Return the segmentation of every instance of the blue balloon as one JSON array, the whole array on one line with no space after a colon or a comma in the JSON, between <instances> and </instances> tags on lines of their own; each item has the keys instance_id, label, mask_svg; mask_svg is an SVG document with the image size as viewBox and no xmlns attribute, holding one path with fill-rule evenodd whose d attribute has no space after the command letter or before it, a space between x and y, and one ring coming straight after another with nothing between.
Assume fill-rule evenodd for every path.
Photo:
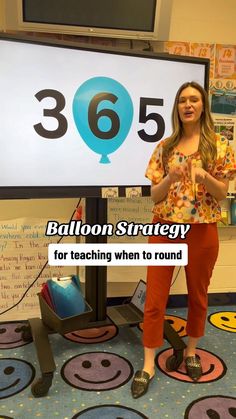
<instances>
[{"instance_id":1,"label":"blue balloon","mask_svg":"<svg viewBox=\"0 0 236 419\"><path fill-rule=\"evenodd\" d=\"M81 85L76 92L73 101L73 116L78 131L84 142L95 152L101 155L100 163L110 163L108 156L120 147L125 140L131 127L133 116L133 105L129 94L122 84L111 78L105 77L95 77L88 80Z\"/></svg>"}]
</instances>

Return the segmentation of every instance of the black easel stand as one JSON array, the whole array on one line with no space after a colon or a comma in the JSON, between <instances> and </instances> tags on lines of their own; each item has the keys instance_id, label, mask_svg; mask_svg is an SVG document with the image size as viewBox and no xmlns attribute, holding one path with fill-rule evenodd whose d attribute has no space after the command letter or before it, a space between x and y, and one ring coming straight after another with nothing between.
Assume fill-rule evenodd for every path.
<instances>
[{"instance_id":1,"label":"black easel stand","mask_svg":"<svg viewBox=\"0 0 236 419\"><path fill-rule=\"evenodd\" d=\"M96 322L97 327L98 326L107 322L106 309L107 287L107 266L87 266L85 270L85 300L89 303L93 310L92 321ZM89 223L91 225L98 224L102 225L107 223L107 199L97 198L86 198L86 223ZM107 243L107 236L94 236L90 235L86 237L86 243Z\"/></svg>"},{"instance_id":2,"label":"black easel stand","mask_svg":"<svg viewBox=\"0 0 236 419\"><path fill-rule=\"evenodd\" d=\"M41 373L41 377L34 382L31 387L32 394L36 397L46 396L52 384L53 374L56 368L51 347L48 337L49 334L56 333L65 334L74 331L107 325L115 323L119 327L119 322L114 321L110 313L116 318L116 306L112 307L108 312L110 317L107 317L107 306L106 302L107 296L107 270L106 266L88 266L85 272L85 299L91 311L86 312L81 315L64 319L60 319L49 307L39 294L39 301L41 310L42 318L34 318L28 319L29 327L22 326L22 338L26 341L33 339L35 345ZM164 326L164 335L173 348L173 355L168 358L166 362L166 368L171 371L176 370L183 361L183 351L186 346L174 330L166 320ZM102 225L107 223L107 199L97 198L86 198L86 222L92 225L100 223ZM91 236L86 236L86 243L107 243L107 236ZM141 315L134 321L127 321L127 325L137 324L143 321L143 316Z\"/></svg>"}]
</instances>

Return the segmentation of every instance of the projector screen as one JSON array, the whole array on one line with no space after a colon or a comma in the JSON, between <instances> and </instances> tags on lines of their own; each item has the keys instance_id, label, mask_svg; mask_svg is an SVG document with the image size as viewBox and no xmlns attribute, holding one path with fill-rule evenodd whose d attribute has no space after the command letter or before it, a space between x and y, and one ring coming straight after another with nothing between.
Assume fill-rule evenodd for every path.
<instances>
[{"instance_id":1,"label":"projector screen","mask_svg":"<svg viewBox=\"0 0 236 419\"><path fill-rule=\"evenodd\" d=\"M183 82L194 80L207 88L209 60L156 54L147 52L121 52L114 50L98 50L63 44L17 38L1 35L0 42L1 69L0 74L1 109L0 116L0 198L9 198L101 196L101 188L118 186L122 190L126 187L148 187L150 183L144 176L145 170L153 150L158 141L171 133L171 112L176 91Z\"/></svg>"}]
</instances>

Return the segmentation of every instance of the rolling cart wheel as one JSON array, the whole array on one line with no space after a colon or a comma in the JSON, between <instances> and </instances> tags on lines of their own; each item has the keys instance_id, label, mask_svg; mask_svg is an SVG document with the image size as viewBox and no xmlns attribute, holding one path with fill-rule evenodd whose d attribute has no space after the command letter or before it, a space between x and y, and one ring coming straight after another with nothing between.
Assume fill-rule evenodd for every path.
<instances>
[{"instance_id":1,"label":"rolling cart wheel","mask_svg":"<svg viewBox=\"0 0 236 419\"><path fill-rule=\"evenodd\" d=\"M34 397L42 397L47 395L50 387L52 386L53 373L47 373L43 374L42 373L42 377L35 381L31 386L31 391Z\"/></svg>"},{"instance_id":2,"label":"rolling cart wheel","mask_svg":"<svg viewBox=\"0 0 236 419\"><path fill-rule=\"evenodd\" d=\"M174 355L171 355L171 356L167 358L166 363L166 369L169 371L173 371L177 370L177 369L180 365L182 363L182 359L176 359L178 358Z\"/></svg>"}]
</instances>

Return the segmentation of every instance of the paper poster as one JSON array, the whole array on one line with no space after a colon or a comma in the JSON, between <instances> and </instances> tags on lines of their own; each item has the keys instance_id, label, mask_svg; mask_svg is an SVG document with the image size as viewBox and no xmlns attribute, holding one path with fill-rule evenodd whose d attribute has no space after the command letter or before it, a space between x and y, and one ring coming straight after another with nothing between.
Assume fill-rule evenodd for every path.
<instances>
[{"instance_id":1,"label":"paper poster","mask_svg":"<svg viewBox=\"0 0 236 419\"><path fill-rule=\"evenodd\" d=\"M225 117L221 117L217 115L212 115L213 117L215 127L215 131L220 134L227 138L229 141L234 150L236 151L236 126L235 128L236 122L236 118Z\"/></svg>"},{"instance_id":2,"label":"paper poster","mask_svg":"<svg viewBox=\"0 0 236 419\"><path fill-rule=\"evenodd\" d=\"M188 42L166 41L168 42L164 42L164 52L168 52L170 54L177 55L181 55L186 56L190 55L190 43Z\"/></svg>"},{"instance_id":3,"label":"paper poster","mask_svg":"<svg viewBox=\"0 0 236 419\"><path fill-rule=\"evenodd\" d=\"M217 78L236 79L236 45L226 45L216 44L216 51L215 72L215 78Z\"/></svg>"},{"instance_id":4,"label":"paper poster","mask_svg":"<svg viewBox=\"0 0 236 419\"><path fill-rule=\"evenodd\" d=\"M234 151L236 157L236 117L231 117L215 115L213 113L213 118L216 132L219 133L227 138ZM230 181L228 194L229 193L236 193L236 180Z\"/></svg>"},{"instance_id":5,"label":"paper poster","mask_svg":"<svg viewBox=\"0 0 236 419\"><path fill-rule=\"evenodd\" d=\"M59 236L45 237L45 233L46 225L48 220L44 219L30 218L20 218L3 221L0 221L0 308L1 320L23 320L29 318L40 316L39 304L37 294L41 288L41 284L51 277L58 277L67 276L76 272L76 267L51 267L47 265L38 279L28 292L20 304L4 314L1 313L16 304L36 278L47 261L48 255L48 244L57 242ZM75 242L74 237L63 237L62 242Z\"/></svg>"},{"instance_id":6,"label":"paper poster","mask_svg":"<svg viewBox=\"0 0 236 419\"><path fill-rule=\"evenodd\" d=\"M191 43L190 46L190 50L191 56L210 59L210 78L211 80L214 76L215 60L215 44L205 43L199 43L195 42L197 43Z\"/></svg>"},{"instance_id":7,"label":"paper poster","mask_svg":"<svg viewBox=\"0 0 236 419\"><path fill-rule=\"evenodd\" d=\"M215 131L226 137L229 141L236 154L236 80L216 79L212 79L210 85L210 105L215 127ZM235 187L232 188L233 182L230 185L230 192L235 191Z\"/></svg>"},{"instance_id":8,"label":"paper poster","mask_svg":"<svg viewBox=\"0 0 236 419\"><path fill-rule=\"evenodd\" d=\"M226 114L224 115L216 114L212 113L215 129L216 132L222 135L228 139L230 144L234 151L236 157L236 113L235 116L230 116ZM235 194L236 192L236 178L235 180L229 182L229 188L228 193L231 194L231 193Z\"/></svg>"},{"instance_id":9,"label":"paper poster","mask_svg":"<svg viewBox=\"0 0 236 419\"><path fill-rule=\"evenodd\" d=\"M236 80L213 79L210 83L210 91L211 113L218 114L227 115L231 117L236 117Z\"/></svg>"},{"instance_id":10,"label":"paper poster","mask_svg":"<svg viewBox=\"0 0 236 419\"><path fill-rule=\"evenodd\" d=\"M119 188L117 187L105 187L107 188L102 188L102 198L115 198L119 196Z\"/></svg>"},{"instance_id":11,"label":"paper poster","mask_svg":"<svg viewBox=\"0 0 236 419\"><path fill-rule=\"evenodd\" d=\"M142 188L140 187L127 187L125 190L125 194L127 198L135 198L142 197Z\"/></svg>"},{"instance_id":12,"label":"paper poster","mask_svg":"<svg viewBox=\"0 0 236 419\"><path fill-rule=\"evenodd\" d=\"M236 45L213 44L209 43L204 43L192 42L194 43L175 41L165 41L164 44L164 52L168 52L169 54L191 56L210 59L210 79L227 79L236 80Z\"/></svg>"}]
</instances>

